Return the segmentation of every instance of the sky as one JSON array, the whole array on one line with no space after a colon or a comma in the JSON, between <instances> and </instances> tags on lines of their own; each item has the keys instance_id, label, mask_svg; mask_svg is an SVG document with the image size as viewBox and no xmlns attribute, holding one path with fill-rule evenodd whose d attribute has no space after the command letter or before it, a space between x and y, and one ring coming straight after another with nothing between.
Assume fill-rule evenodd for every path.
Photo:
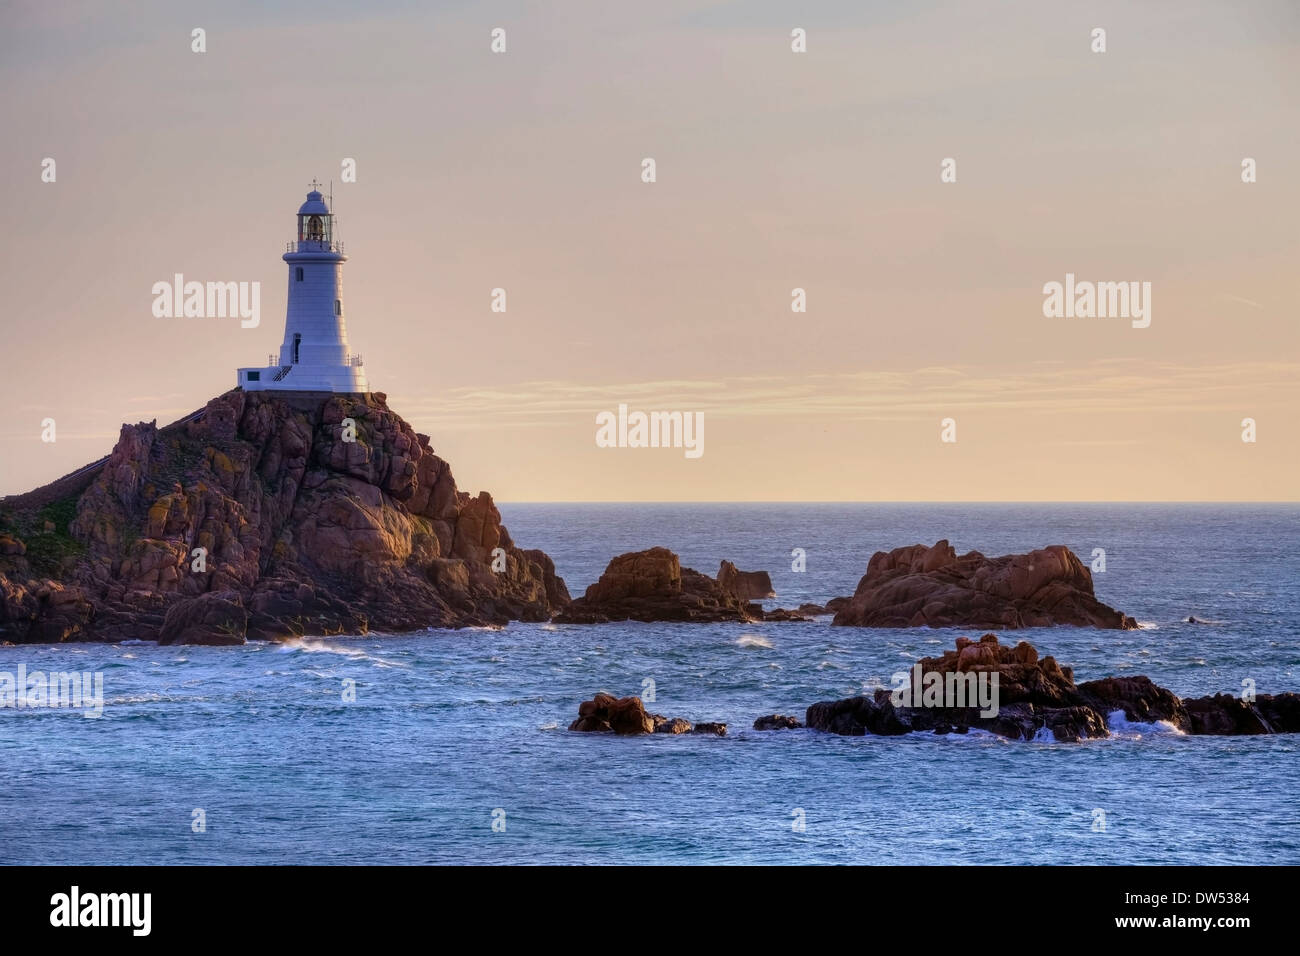
<instances>
[{"instance_id":1,"label":"sky","mask_svg":"<svg viewBox=\"0 0 1300 956\"><path fill-rule=\"evenodd\" d=\"M1295 276L1300 236L1300 8L1289 2L693 2L133 4L9 1L0 6L0 245L4 290L0 495L27 491L109 452L123 422L176 420L234 385L236 367L262 364L282 338L287 268L280 258L311 179L333 183L350 340L375 388L450 461L462 490L489 489L499 501L809 501L1296 500L1300 491L1300 337ZM191 280L261 282L262 320L154 317L152 287L178 273ZM1071 273L1081 280L1150 283L1150 326L1137 329L1127 317L1045 317L1043 286ZM704 414L704 449L598 447L596 416L619 408ZM806 53L791 51L793 29L806 30ZM941 182L943 159L956 160L956 182ZM506 52L492 52L492 29L505 29ZM1242 159L1255 159L1256 182L1242 182ZM791 311L794 288L805 290L807 312ZM491 311L495 288L506 289L506 312ZM356 182L341 182L344 160L356 160ZM42 441L43 419L56 420L56 441ZM193 29L205 30L206 52L192 51ZM41 181L44 159L55 159L56 181ZM655 182L642 181L643 159L655 159Z\"/></svg>"}]
</instances>

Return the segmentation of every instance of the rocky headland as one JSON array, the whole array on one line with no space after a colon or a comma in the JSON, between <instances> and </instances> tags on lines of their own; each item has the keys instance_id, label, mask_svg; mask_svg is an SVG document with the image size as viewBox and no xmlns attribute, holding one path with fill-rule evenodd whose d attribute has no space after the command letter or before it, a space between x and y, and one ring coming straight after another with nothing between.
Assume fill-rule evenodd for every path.
<instances>
[{"instance_id":1,"label":"rocky headland","mask_svg":"<svg viewBox=\"0 0 1300 956\"><path fill-rule=\"evenodd\" d=\"M489 493L472 496L458 489L449 465L391 408L384 394L351 395L233 391L172 426L124 425L111 456L39 490L0 501L0 641L19 643L155 639L163 643L238 644L244 640L505 623L510 620L546 621L570 599L547 554L515 546Z\"/></svg>"}]
</instances>

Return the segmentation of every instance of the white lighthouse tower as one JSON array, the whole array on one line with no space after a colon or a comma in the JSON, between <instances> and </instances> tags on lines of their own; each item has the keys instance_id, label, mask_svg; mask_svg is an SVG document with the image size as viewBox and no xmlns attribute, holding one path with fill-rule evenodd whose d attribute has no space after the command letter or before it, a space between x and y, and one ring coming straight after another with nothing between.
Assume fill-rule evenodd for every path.
<instances>
[{"instance_id":1,"label":"white lighthouse tower","mask_svg":"<svg viewBox=\"0 0 1300 956\"><path fill-rule=\"evenodd\" d=\"M290 242L283 258L289 267L287 311L285 333L278 357L270 355L267 367L237 369L237 384L246 390L271 390L364 393L369 391L361 356L351 353L347 337L342 294L342 264L347 261L341 242L335 239L334 218L314 181L305 203L298 209L296 241Z\"/></svg>"}]
</instances>

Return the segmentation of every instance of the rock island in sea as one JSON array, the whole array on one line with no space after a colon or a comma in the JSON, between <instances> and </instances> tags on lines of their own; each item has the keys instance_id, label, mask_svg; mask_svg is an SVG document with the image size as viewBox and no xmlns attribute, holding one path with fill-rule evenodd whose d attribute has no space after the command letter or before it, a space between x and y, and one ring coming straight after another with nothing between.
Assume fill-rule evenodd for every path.
<instances>
[{"instance_id":1,"label":"rock island in sea","mask_svg":"<svg viewBox=\"0 0 1300 956\"><path fill-rule=\"evenodd\" d=\"M547 555L515 546L489 494L460 492L447 462L369 386L363 362L350 348L342 292L344 254L326 198L314 187L296 213L296 235L282 257L287 266L288 294L283 344L266 366L237 369L236 388L161 430L155 422L125 425L110 455L34 492L0 500L0 641L15 643L141 639L172 643L228 644L283 637L503 623L512 619L545 620L570 600Z\"/></svg>"}]
</instances>

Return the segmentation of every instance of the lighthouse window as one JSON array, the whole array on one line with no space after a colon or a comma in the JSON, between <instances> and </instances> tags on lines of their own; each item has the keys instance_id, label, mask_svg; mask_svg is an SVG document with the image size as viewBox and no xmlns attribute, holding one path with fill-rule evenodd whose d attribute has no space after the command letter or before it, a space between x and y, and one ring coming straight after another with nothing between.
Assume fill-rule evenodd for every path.
<instances>
[{"instance_id":1,"label":"lighthouse window","mask_svg":"<svg viewBox=\"0 0 1300 956\"><path fill-rule=\"evenodd\" d=\"M303 267L296 267L296 281L302 282L304 277L304 272Z\"/></svg>"},{"instance_id":2,"label":"lighthouse window","mask_svg":"<svg viewBox=\"0 0 1300 956\"><path fill-rule=\"evenodd\" d=\"M248 371L246 377L248 382L253 382L260 381L260 371Z\"/></svg>"},{"instance_id":3,"label":"lighthouse window","mask_svg":"<svg viewBox=\"0 0 1300 956\"><path fill-rule=\"evenodd\" d=\"M336 299L334 305L334 310L336 315L341 315L341 300Z\"/></svg>"}]
</instances>

